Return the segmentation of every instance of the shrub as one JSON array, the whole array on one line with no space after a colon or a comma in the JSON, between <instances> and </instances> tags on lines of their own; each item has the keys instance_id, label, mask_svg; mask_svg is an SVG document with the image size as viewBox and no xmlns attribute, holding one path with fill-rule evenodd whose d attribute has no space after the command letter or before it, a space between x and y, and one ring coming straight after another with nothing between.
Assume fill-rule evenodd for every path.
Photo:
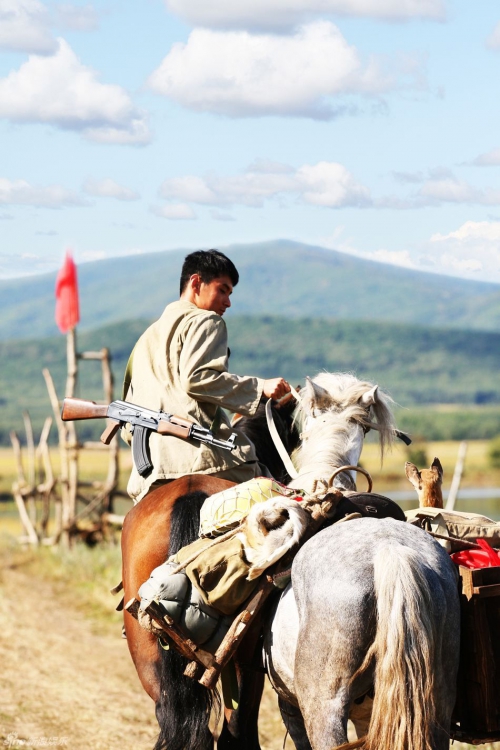
<instances>
[{"instance_id":1,"label":"shrub","mask_svg":"<svg viewBox=\"0 0 500 750\"><path fill-rule=\"evenodd\" d=\"M490 441L488 449L488 454L490 465L494 468L500 468L500 435L499 435Z\"/></svg>"},{"instance_id":2,"label":"shrub","mask_svg":"<svg viewBox=\"0 0 500 750\"><path fill-rule=\"evenodd\" d=\"M407 447L407 460L417 466L417 468L423 468L427 467L428 463L427 452L425 444L421 443L416 443Z\"/></svg>"}]
</instances>

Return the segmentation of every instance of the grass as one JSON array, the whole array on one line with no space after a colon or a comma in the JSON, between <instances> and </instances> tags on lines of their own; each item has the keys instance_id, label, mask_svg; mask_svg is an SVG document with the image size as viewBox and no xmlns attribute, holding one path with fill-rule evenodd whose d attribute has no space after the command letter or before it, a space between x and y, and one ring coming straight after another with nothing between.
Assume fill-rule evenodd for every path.
<instances>
[{"instance_id":1,"label":"grass","mask_svg":"<svg viewBox=\"0 0 500 750\"><path fill-rule=\"evenodd\" d=\"M121 579L121 556L120 547L118 543L103 544L92 549L81 543L77 543L70 549L52 547L30 548L20 546L13 535L8 530L8 525L0 516L0 571L7 567L23 568L24 572L33 576L33 589L36 593L36 579L51 581L55 595L72 609L77 609L91 620L96 631L115 632L123 617L114 610L120 598L111 596L110 591Z\"/></svg>"},{"instance_id":2,"label":"grass","mask_svg":"<svg viewBox=\"0 0 500 750\"><path fill-rule=\"evenodd\" d=\"M380 464L380 454L377 443L367 441L364 446L360 461L361 465L371 473L373 478L375 491L400 490L407 490L412 489L405 475L405 462L412 459L410 450L421 447L427 456L427 466L419 465L418 469L427 468L435 457L439 458L444 470L444 479L443 486L446 490L451 482L455 466L460 443L458 441L422 442L415 441L409 449L401 441L396 441L392 449L385 454L383 465ZM483 440L467 441L467 452L461 487L500 487L500 469L494 469L489 465L488 454L489 441Z\"/></svg>"}]
</instances>

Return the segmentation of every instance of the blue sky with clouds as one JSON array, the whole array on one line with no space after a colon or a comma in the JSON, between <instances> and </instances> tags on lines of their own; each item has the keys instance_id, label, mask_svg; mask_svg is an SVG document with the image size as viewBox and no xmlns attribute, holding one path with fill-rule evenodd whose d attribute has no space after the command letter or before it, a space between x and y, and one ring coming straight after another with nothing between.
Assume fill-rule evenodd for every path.
<instances>
[{"instance_id":1,"label":"blue sky with clouds","mask_svg":"<svg viewBox=\"0 0 500 750\"><path fill-rule=\"evenodd\" d=\"M384 262L500 283L500 5L466 0L106 0L92 3L0 0L0 278L56 270L67 247L73 248L77 262L174 248L223 247L227 244L285 238L317 244Z\"/></svg>"}]
</instances>

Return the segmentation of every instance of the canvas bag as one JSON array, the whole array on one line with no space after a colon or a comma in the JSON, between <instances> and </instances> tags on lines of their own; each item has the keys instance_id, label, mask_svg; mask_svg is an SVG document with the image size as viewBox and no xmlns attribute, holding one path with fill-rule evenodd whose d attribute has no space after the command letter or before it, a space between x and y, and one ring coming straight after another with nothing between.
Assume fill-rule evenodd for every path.
<instances>
[{"instance_id":1,"label":"canvas bag","mask_svg":"<svg viewBox=\"0 0 500 750\"><path fill-rule=\"evenodd\" d=\"M463 549L464 545L460 544L461 540L475 543L478 538L485 539L493 547L500 547L500 524L489 518L480 514L446 510L438 508L426 507L422 507L406 512L407 520L411 523L431 532L454 538L450 541L436 539L449 551L454 552Z\"/></svg>"},{"instance_id":2,"label":"canvas bag","mask_svg":"<svg viewBox=\"0 0 500 750\"><path fill-rule=\"evenodd\" d=\"M210 539L199 539L179 551L176 556L176 560L180 564L198 550L200 552L194 561L187 565L184 571L207 605L226 615L233 615L253 592L258 583L258 579L248 581L247 576L251 565L246 559L242 542L237 536L233 536L207 549L214 541Z\"/></svg>"}]
</instances>

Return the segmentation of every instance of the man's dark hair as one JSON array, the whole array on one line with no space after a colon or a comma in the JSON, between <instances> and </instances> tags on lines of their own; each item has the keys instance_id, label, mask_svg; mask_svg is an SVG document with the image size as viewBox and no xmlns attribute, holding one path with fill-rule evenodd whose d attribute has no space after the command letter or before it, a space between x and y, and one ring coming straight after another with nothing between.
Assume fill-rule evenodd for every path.
<instances>
[{"instance_id":1,"label":"man's dark hair","mask_svg":"<svg viewBox=\"0 0 500 750\"><path fill-rule=\"evenodd\" d=\"M184 292L190 278L194 274L199 274L202 280L206 284L221 276L228 276L235 287L239 280L239 275L236 268L230 259L221 252L214 249L205 251L202 250L193 252L186 256L182 268L180 280L180 295Z\"/></svg>"}]
</instances>

